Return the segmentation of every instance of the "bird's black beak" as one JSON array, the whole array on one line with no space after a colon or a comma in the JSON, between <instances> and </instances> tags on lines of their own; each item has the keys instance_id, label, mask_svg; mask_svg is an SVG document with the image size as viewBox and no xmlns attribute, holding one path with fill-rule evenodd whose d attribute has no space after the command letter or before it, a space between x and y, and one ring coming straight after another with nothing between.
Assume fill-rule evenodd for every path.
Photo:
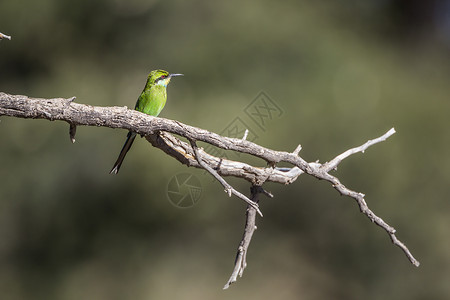
<instances>
[{"instance_id":1,"label":"bird's black beak","mask_svg":"<svg viewBox=\"0 0 450 300\"><path fill-rule=\"evenodd\" d=\"M182 76L184 76L184 74L169 74L169 77Z\"/></svg>"}]
</instances>

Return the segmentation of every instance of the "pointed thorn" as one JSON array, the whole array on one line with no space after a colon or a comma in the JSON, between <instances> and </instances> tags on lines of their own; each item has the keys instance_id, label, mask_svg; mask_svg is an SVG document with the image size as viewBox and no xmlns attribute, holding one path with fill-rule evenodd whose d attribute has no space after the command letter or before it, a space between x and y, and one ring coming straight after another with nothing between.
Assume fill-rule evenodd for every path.
<instances>
[{"instance_id":1,"label":"pointed thorn","mask_svg":"<svg viewBox=\"0 0 450 300\"><path fill-rule=\"evenodd\" d=\"M248 136L249 131L250 130L246 129L243 137L242 140L246 140Z\"/></svg>"},{"instance_id":2,"label":"pointed thorn","mask_svg":"<svg viewBox=\"0 0 450 300\"><path fill-rule=\"evenodd\" d=\"M74 143L75 143L76 126L76 125L72 123L70 123L69 133L71 142Z\"/></svg>"},{"instance_id":3,"label":"pointed thorn","mask_svg":"<svg viewBox=\"0 0 450 300\"><path fill-rule=\"evenodd\" d=\"M298 155L302 148L303 147L299 144L293 152L294 155Z\"/></svg>"}]
</instances>

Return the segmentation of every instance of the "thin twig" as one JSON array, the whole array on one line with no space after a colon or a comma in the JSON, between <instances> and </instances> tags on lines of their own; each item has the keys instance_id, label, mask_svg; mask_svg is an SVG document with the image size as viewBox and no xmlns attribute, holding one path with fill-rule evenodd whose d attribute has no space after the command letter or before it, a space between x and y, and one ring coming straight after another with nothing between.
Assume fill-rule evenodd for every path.
<instances>
[{"instance_id":1,"label":"thin twig","mask_svg":"<svg viewBox=\"0 0 450 300\"><path fill-rule=\"evenodd\" d=\"M231 284L237 281L237 276L242 277L244 270L247 265L246 259L248 248L250 244L254 231L257 229L256 224L256 211L253 207L249 205L246 212L246 220L243 237L242 238L237 251L234 268L232 273L228 281L222 289L228 289ZM272 194L264 190L261 186L257 186L253 185L251 188L251 200L256 203L260 202L259 201L259 193L263 193L273 198Z\"/></svg>"},{"instance_id":2,"label":"thin twig","mask_svg":"<svg viewBox=\"0 0 450 300\"><path fill-rule=\"evenodd\" d=\"M355 199L360 209L360 211L370 219L370 221L374 223L385 230L390 237L392 242L402 250L413 265L417 267L420 265L420 262L412 255L410 251L395 235L396 231L393 227L386 223L383 219L379 217L371 210L369 208L364 198L365 196L364 194L353 191L344 186L336 177L330 175L329 181L333 182L333 186L343 195L348 196Z\"/></svg>"},{"instance_id":3,"label":"thin twig","mask_svg":"<svg viewBox=\"0 0 450 300\"><path fill-rule=\"evenodd\" d=\"M396 132L394 128L391 128L390 130L383 135L377 138L368 141L364 144L358 147L352 148L337 156L329 162L323 164L322 169L326 172L328 172L336 168L340 162L341 162L346 158L353 154L360 152L364 153L367 148L377 143L385 141L388 138Z\"/></svg>"},{"instance_id":4,"label":"thin twig","mask_svg":"<svg viewBox=\"0 0 450 300\"><path fill-rule=\"evenodd\" d=\"M228 195L230 198L232 194L243 200L249 205L255 209L261 217L263 216L258 206L258 204L253 201L249 199L244 195L236 190L221 177L218 173L202 160L202 159L195 141L191 139L190 138L190 143L195 154L197 160L200 165L222 184L225 189L225 191Z\"/></svg>"}]
</instances>

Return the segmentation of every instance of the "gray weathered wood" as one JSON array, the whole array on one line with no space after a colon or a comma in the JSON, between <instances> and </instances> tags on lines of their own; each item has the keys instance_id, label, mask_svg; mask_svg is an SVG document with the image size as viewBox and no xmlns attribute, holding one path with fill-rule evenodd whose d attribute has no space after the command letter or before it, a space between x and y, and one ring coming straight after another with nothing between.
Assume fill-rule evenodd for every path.
<instances>
[{"instance_id":1,"label":"gray weathered wood","mask_svg":"<svg viewBox=\"0 0 450 300\"><path fill-rule=\"evenodd\" d=\"M240 139L225 137L203 129L184 124L175 120L155 117L122 107L101 107L82 104L74 102L74 97L67 99L63 98L45 99L35 98L19 95L12 95L0 92L0 116L4 116L65 121L71 126L69 131L71 140L75 140L76 126L100 126L112 128L120 128L133 131L145 137L152 144L185 165L208 170L213 176L221 182L230 194L232 193L247 202L250 210L247 214L247 224L254 224L255 213L259 211L258 204L235 190L224 181L220 176L233 176L247 180L254 186L260 187L266 182L275 182L285 184L293 183L300 175L304 173L326 181L341 194L356 200L360 210L364 214L373 222L387 232L392 242L402 250L413 265L419 266L419 262L415 259L408 249L395 235L396 230L370 210L366 203L364 194L351 190L341 183L339 179L331 174L343 160L356 153L365 151L368 147L385 140L396 132L393 128L378 138L371 140L360 146L348 150L323 164L316 162L308 163L298 155L301 150L300 144L293 152L273 150L248 141L244 138ZM262 166L253 166L249 164L215 156L196 146L196 141L200 141L221 149L245 153L262 159L267 164ZM250 234L244 235L241 245L249 245L253 230ZM242 274L245 258L246 249L243 257L244 261L240 260L241 267L235 265L235 270ZM290 164L291 168L277 168L276 164L282 162ZM228 285L236 280L234 271ZM183 141L174 135L186 138L190 144ZM252 194L252 198L257 199L257 194Z\"/></svg>"}]
</instances>

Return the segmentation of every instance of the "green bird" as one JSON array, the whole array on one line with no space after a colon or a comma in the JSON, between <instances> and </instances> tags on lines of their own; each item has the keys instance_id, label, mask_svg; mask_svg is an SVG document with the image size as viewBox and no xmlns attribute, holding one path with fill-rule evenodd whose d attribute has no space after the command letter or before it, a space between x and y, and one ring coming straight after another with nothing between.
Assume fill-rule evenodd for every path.
<instances>
[{"instance_id":1,"label":"green bird","mask_svg":"<svg viewBox=\"0 0 450 300\"><path fill-rule=\"evenodd\" d=\"M154 70L149 73L146 84L135 105L135 110L155 117L159 115L166 103L167 95L166 89L172 77L184 75L182 74L171 74L163 70ZM110 173L111 174L117 174L126 155L133 143L137 133L130 131L127 136L126 141Z\"/></svg>"}]
</instances>

